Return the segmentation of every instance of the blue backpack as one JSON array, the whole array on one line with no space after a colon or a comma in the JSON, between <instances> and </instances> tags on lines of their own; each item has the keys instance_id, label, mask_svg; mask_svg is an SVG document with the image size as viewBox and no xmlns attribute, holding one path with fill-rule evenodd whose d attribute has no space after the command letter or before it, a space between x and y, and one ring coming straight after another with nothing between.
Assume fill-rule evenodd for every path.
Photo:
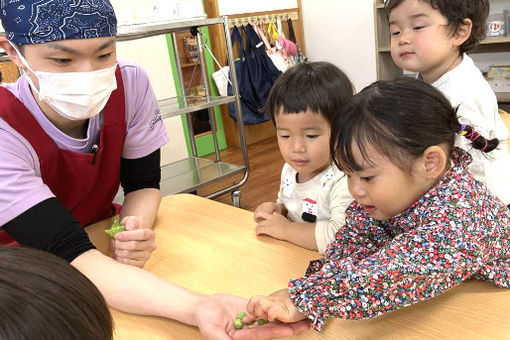
<instances>
[{"instance_id":1,"label":"blue backpack","mask_svg":"<svg viewBox=\"0 0 510 340\"><path fill-rule=\"evenodd\" d=\"M247 42L244 50L242 35L237 27L233 28L231 38L233 47L237 41L239 45L239 58L235 62L235 66L241 102L241 106L244 124L258 124L267 121L271 119L270 115L261 111L266 102L269 91L277 78L281 73L274 65L266 53L262 42L251 25L248 25L245 30ZM234 103L228 103L229 114L233 119L237 118ZM229 83L227 91L229 96L233 94L232 87Z\"/></svg>"}]
</instances>

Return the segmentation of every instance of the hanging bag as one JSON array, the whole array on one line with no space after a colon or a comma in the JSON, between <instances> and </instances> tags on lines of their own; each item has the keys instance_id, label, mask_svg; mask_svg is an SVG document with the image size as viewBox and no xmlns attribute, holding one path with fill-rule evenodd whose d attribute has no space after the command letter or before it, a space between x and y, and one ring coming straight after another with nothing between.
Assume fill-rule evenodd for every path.
<instances>
[{"instance_id":1,"label":"hanging bag","mask_svg":"<svg viewBox=\"0 0 510 340\"><path fill-rule=\"evenodd\" d=\"M267 31L268 35L273 41L277 41L279 37L277 29L274 22L272 21L271 21L268 26Z\"/></svg>"},{"instance_id":2,"label":"hanging bag","mask_svg":"<svg viewBox=\"0 0 510 340\"><path fill-rule=\"evenodd\" d=\"M295 45L297 50L296 52L296 56L292 58L292 63L295 64L302 63L307 61L307 59L303 54L298 45L297 42L293 25L291 18L290 17L287 21L289 33L289 40L293 42Z\"/></svg>"},{"instance_id":3,"label":"hanging bag","mask_svg":"<svg viewBox=\"0 0 510 340\"><path fill-rule=\"evenodd\" d=\"M279 38L277 42L277 46L279 50L283 51L284 54L288 56L297 56L297 48L294 42L290 40L285 38L285 36L283 32L281 20L279 17L277 20L277 26L279 34Z\"/></svg>"},{"instance_id":4,"label":"hanging bag","mask_svg":"<svg viewBox=\"0 0 510 340\"><path fill-rule=\"evenodd\" d=\"M292 19L289 17L287 21L289 34L289 40L290 40L295 44L297 44L297 42L294 29L293 26Z\"/></svg>"},{"instance_id":5,"label":"hanging bag","mask_svg":"<svg viewBox=\"0 0 510 340\"><path fill-rule=\"evenodd\" d=\"M262 123L269 120L270 116L264 113L258 112L259 106L259 101L255 98L252 84L246 63L246 52L243 46L243 40L237 26L234 26L231 37L232 45L233 47L237 41L239 45L239 58L234 63L239 90L240 99L243 118L243 123L249 125ZM237 120L236 108L234 102L228 103L229 115L235 120ZM229 82L227 90L228 95L232 97L233 93L231 82Z\"/></svg>"},{"instance_id":6,"label":"hanging bag","mask_svg":"<svg viewBox=\"0 0 510 340\"><path fill-rule=\"evenodd\" d=\"M289 59L286 54L281 51L277 51L276 47L271 47L262 29L257 25L254 26L255 31L262 40L264 44L266 53L279 71L284 72L287 70L290 65Z\"/></svg>"},{"instance_id":7,"label":"hanging bag","mask_svg":"<svg viewBox=\"0 0 510 340\"><path fill-rule=\"evenodd\" d=\"M245 27L246 41L246 64L254 93L254 96L257 101L257 107L259 110L263 108L266 102L269 92L277 78L282 74L276 67L265 51L264 45L251 24L249 24Z\"/></svg>"}]
</instances>

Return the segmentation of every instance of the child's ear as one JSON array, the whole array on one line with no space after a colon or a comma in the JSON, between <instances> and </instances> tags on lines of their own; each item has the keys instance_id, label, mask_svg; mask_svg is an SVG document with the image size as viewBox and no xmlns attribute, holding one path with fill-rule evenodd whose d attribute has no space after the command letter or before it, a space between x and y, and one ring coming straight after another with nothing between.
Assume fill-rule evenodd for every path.
<instances>
[{"instance_id":1,"label":"child's ear","mask_svg":"<svg viewBox=\"0 0 510 340\"><path fill-rule=\"evenodd\" d=\"M442 176L446 168L448 157L445 148L438 145L434 145L427 148L424 152L421 157L422 173L426 179L434 180Z\"/></svg>"},{"instance_id":2,"label":"child's ear","mask_svg":"<svg viewBox=\"0 0 510 340\"><path fill-rule=\"evenodd\" d=\"M464 19L462 24L460 24L455 33L454 38L454 42L455 46L461 46L470 36L472 31L472 27L473 25L471 19L465 18L467 19Z\"/></svg>"}]
</instances>

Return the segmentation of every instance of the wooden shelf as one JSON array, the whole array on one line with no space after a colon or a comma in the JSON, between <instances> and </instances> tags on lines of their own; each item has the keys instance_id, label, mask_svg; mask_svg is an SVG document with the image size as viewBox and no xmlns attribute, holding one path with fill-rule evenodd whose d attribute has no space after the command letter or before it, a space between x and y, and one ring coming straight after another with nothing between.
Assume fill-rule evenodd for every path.
<instances>
[{"instance_id":1,"label":"wooden shelf","mask_svg":"<svg viewBox=\"0 0 510 340\"><path fill-rule=\"evenodd\" d=\"M198 63L181 63L181 67L184 68L192 67L201 65Z\"/></svg>"},{"instance_id":2,"label":"wooden shelf","mask_svg":"<svg viewBox=\"0 0 510 340\"><path fill-rule=\"evenodd\" d=\"M510 37L494 37L492 38L487 38L481 41L480 40L480 45L495 44L501 44L510 43Z\"/></svg>"},{"instance_id":3,"label":"wooden shelf","mask_svg":"<svg viewBox=\"0 0 510 340\"><path fill-rule=\"evenodd\" d=\"M497 98L498 102L503 103L510 103L510 92L497 92L495 93Z\"/></svg>"}]
</instances>

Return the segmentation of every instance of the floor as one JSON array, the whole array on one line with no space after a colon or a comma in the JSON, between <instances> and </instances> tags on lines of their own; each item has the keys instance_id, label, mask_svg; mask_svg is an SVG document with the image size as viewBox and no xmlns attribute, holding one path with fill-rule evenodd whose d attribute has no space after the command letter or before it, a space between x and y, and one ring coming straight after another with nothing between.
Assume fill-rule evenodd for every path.
<instances>
[{"instance_id":1,"label":"floor","mask_svg":"<svg viewBox=\"0 0 510 340\"><path fill-rule=\"evenodd\" d=\"M279 151L276 136L271 138L258 142L248 146L248 154L250 169L248 180L241 188L241 207L247 210L254 211L257 206L262 203L268 201L275 201L279 190L281 169L282 169L284 162ZM231 177L227 180L216 183L204 189L198 191L198 195L205 195L218 190L240 180L243 176L240 175ZM237 164L242 164L242 152L238 149L229 149L221 152L221 160L227 162ZM230 193L217 197L215 200L228 204L232 204ZM208 157L214 158L214 155Z\"/></svg>"},{"instance_id":2,"label":"floor","mask_svg":"<svg viewBox=\"0 0 510 340\"><path fill-rule=\"evenodd\" d=\"M281 169L282 169L284 162L279 151L276 137L272 137L248 146L248 155L250 166L250 173L247 182L240 188L241 192L241 208L251 211L254 211L259 204L268 201L275 201L279 190ZM243 177L241 175L231 177L227 180L219 182L198 191L199 195L203 196L228 186L234 182L238 182ZM242 155L239 149L228 149L221 152L221 160L227 162L237 164L242 164ZM230 193L218 197L214 199L227 204L232 204ZM502 115L502 117L510 131L510 115ZM510 137L507 141L509 150L510 150ZM214 160L214 154L206 157Z\"/></svg>"}]
</instances>

